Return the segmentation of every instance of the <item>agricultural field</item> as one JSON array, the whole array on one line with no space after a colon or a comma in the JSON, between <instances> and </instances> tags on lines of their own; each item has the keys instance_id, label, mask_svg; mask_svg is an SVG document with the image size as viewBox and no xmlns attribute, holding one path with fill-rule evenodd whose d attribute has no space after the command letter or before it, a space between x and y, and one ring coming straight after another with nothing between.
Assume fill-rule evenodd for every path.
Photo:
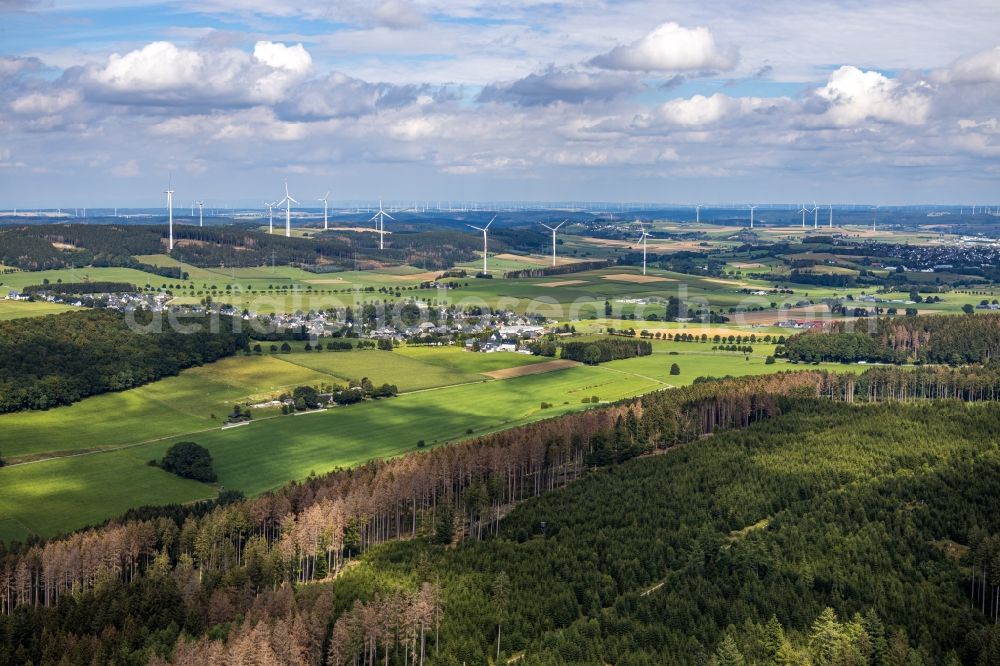
<instances>
[{"instance_id":1,"label":"agricultural field","mask_svg":"<svg viewBox=\"0 0 1000 666\"><path fill-rule=\"evenodd\" d=\"M11 301L13 300L0 299L0 321L28 317L42 316L49 314L54 314L72 309L71 305L58 304L45 302Z\"/></svg>"},{"instance_id":2,"label":"agricultural field","mask_svg":"<svg viewBox=\"0 0 1000 666\"><path fill-rule=\"evenodd\" d=\"M610 401L668 387L689 384L698 376L755 374L795 368L787 363L764 364L768 346L755 347L753 356L711 351L711 344L657 341L652 356L611 362L594 367L579 366L502 380L488 380L478 373L550 360L515 354L474 354L454 348L405 347L398 352L309 352L231 358L129 391L98 396L45 412L25 412L0 416L0 450L11 462L32 461L0 469L0 539L22 538L33 532L48 535L115 515L129 506L184 501L215 495L216 488L182 481L144 463L159 456L175 441L194 440L211 450L220 485L253 495L305 476L413 450L419 438L432 446L587 407L584 397ZM221 418L233 402L264 398L297 385L332 381L364 372L375 381L414 387L450 381L453 385L426 388L394 398L312 413L280 417L275 410L258 410L251 424L223 430ZM671 363L679 364L681 375L669 375ZM76 452L76 457L45 458Z\"/></svg>"},{"instance_id":3,"label":"agricultural field","mask_svg":"<svg viewBox=\"0 0 1000 666\"><path fill-rule=\"evenodd\" d=\"M345 384L367 376L374 384L395 383L401 392L488 380L480 373L542 361L547 359L512 353L476 354L456 348L403 348L403 353L366 350L339 352L302 352L302 343L294 343L293 353L234 356L205 366L184 370L182 374L126 391L98 395L70 405L43 411L27 411L0 415L0 452L11 462L61 452L102 449L220 427L234 403L260 403L300 385ZM258 416L265 416L270 412L258 409Z\"/></svg>"}]
</instances>

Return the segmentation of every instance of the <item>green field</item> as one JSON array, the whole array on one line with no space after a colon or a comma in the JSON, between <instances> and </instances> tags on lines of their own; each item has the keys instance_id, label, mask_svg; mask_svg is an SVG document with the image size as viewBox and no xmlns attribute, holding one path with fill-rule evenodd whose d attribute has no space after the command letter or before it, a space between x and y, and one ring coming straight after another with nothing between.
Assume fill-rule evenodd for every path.
<instances>
[{"instance_id":1,"label":"green field","mask_svg":"<svg viewBox=\"0 0 1000 666\"><path fill-rule=\"evenodd\" d=\"M51 303L42 301L34 302L0 299L0 321L26 317L32 317L58 313L74 308L70 305Z\"/></svg>"},{"instance_id":2,"label":"green field","mask_svg":"<svg viewBox=\"0 0 1000 666\"><path fill-rule=\"evenodd\" d=\"M395 383L402 392L486 380L477 373L536 362L544 359L511 353L475 354L456 348L403 348L403 353L375 351L325 352L303 352L232 357L127 391L95 396L74 404L45 411L28 411L0 415L0 452L11 462L58 452L107 448L140 442L219 427L235 402L261 402L296 386L357 381L366 376L376 384ZM259 411L258 416L277 413L274 409Z\"/></svg>"},{"instance_id":3,"label":"green field","mask_svg":"<svg viewBox=\"0 0 1000 666\"><path fill-rule=\"evenodd\" d=\"M187 483L144 463L160 456L171 442L189 438L207 446L213 455L221 485L254 494L312 474L413 450L419 438L431 446L587 407L581 400L592 396L611 401L667 387L689 384L698 376L755 374L795 368L787 364L764 365L768 347L761 345L747 361L742 354L711 352L711 344L655 342L653 356L497 381L485 381L476 373L543 360L517 354L474 354L455 348L406 347L397 352L329 352L235 357L133 390L89 398L73 405L42 412L25 412L0 416L0 449L11 461L45 459L0 469L0 539L22 538L31 532L48 535L115 515L130 506L184 501L215 495L214 487ZM266 397L295 385L336 381L333 375L351 377L365 372L374 381L426 389L393 398L295 416L277 416L277 410L260 410L251 425L220 430L221 418L233 401ZM669 375L670 364L679 364L681 375ZM43 459L76 451L86 455Z\"/></svg>"}]
</instances>

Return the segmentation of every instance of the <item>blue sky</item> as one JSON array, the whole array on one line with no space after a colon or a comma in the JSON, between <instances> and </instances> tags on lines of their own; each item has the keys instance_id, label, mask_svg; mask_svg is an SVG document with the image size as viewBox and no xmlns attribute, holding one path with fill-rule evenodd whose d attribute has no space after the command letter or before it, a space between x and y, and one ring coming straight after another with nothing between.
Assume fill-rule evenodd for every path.
<instances>
[{"instance_id":1,"label":"blue sky","mask_svg":"<svg viewBox=\"0 0 1000 666\"><path fill-rule=\"evenodd\" d=\"M179 200L245 206L276 197L285 179L303 202L329 191L335 200L582 200L671 202L812 201L891 203L995 202L1000 165L1000 3L983 0L930 3L841 0L732 2L392 0L126 2L122 0L0 0L0 208L42 206L155 206L171 173Z\"/></svg>"}]
</instances>

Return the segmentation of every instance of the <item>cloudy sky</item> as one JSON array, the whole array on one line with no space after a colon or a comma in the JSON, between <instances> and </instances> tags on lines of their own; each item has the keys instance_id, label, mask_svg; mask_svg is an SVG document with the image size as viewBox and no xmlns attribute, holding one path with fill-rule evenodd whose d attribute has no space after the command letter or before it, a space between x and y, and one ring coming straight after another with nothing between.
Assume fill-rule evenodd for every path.
<instances>
[{"instance_id":1,"label":"cloudy sky","mask_svg":"<svg viewBox=\"0 0 1000 666\"><path fill-rule=\"evenodd\" d=\"M375 0L178 0L170 3L115 0L0 0L0 207L158 205L170 174L181 206L193 200L245 206L276 197L287 178L293 195L305 204L331 190L331 199L560 201L753 202L832 201L842 203L998 202L1000 195L1000 3L995 0L770 0L693 1Z\"/></svg>"}]
</instances>

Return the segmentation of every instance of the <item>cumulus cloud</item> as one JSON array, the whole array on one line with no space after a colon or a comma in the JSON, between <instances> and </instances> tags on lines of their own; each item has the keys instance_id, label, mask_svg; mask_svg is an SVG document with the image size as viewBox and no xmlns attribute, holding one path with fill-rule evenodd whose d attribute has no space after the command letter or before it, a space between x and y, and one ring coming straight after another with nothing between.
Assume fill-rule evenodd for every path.
<instances>
[{"instance_id":1,"label":"cumulus cloud","mask_svg":"<svg viewBox=\"0 0 1000 666\"><path fill-rule=\"evenodd\" d=\"M653 72L728 70L734 68L738 61L738 53L734 50L724 54L717 48L713 34L706 27L686 28L672 21L663 24L632 44L617 46L608 53L595 57L590 61L593 65L608 69Z\"/></svg>"},{"instance_id":2,"label":"cumulus cloud","mask_svg":"<svg viewBox=\"0 0 1000 666\"><path fill-rule=\"evenodd\" d=\"M485 87L478 96L479 102L508 102L523 106L533 106L546 105L558 102L578 103L590 101L607 101L625 94L633 93L643 89L642 83L631 74L580 71L575 69L551 66L543 72L531 74L516 81L504 83L495 83Z\"/></svg>"},{"instance_id":3,"label":"cumulus cloud","mask_svg":"<svg viewBox=\"0 0 1000 666\"><path fill-rule=\"evenodd\" d=\"M255 45L253 53L254 59L277 70L281 70L301 75L307 73L312 65L312 59L301 43L290 47L283 44L267 41L258 41Z\"/></svg>"},{"instance_id":4,"label":"cumulus cloud","mask_svg":"<svg viewBox=\"0 0 1000 666\"><path fill-rule=\"evenodd\" d=\"M919 125L927 120L930 109L930 89L924 84L919 82L911 86L907 86L876 71L865 71L853 66L843 66L831 74L825 86L812 91L813 101L818 102L823 118L834 126L843 127L853 126L871 120L910 125Z\"/></svg>"},{"instance_id":5,"label":"cumulus cloud","mask_svg":"<svg viewBox=\"0 0 1000 666\"><path fill-rule=\"evenodd\" d=\"M101 97L133 102L142 101L161 103L198 103L227 101L233 104L249 104L280 99L289 86L303 79L312 67L312 58L300 43L292 46L266 41L257 42L252 55L238 49L197 50L179 47L170 42L158 41L124 54L113 53L102 67L84 69L82 79L90 91Z\"/></svg>"},{"instance_id":6,"label":"cumulus cloud","mask_svg":"<svg viewBox=\"0 0 1000 666\"><path fill-rule=\"evenodd\" d=\"M44 115L62 112L80 103L82 98L78 91L72 90L63 90L49 93L41 92L29 93L14 99L9 106L16 113L23 114Z\"/></svg>"},{"instance_id":7,"label":"cumulus cloud","mask_svg":"<svg viewBox=\"0 0 1000 666\"><path fill-rule=\"evenodd\" d=\"M725 118L745 115L763 107L776 105L781 100L767 100L757 97L730 97L721 93L716 93L710 96L696 95L689 98L681 98L668 101L658 107L655 114L656 118L670 124L685 126L699 126L717 123Z\"/></svg>"},{"instance_id":8,"label":"cumulus cloud","mask_svg":"<svg viewBox=\"0 0 1000 666\"><path fill-rule=\"evenodd\" d=\"M124 55L113 53L104 67L93 72L92 77L94 81L116 90L137 92L174 89L186 86L199 85L202 78L210 73L206 71L205 60L198 52L179 48L170 42L161 41L151 43L138 50L132 51Z\"/></svg>"},{"instance_id":9,"label":"cumulus cloud","mask_svg":"<svg viewBox=\"0 0 1000 666\"><path fill-rule=\"evenodd\" d=\"M990 50L984 51L959 59L947 70L939 75L946 81L952 81L960 83L995 83L1000 82L1000 45Z\"/></svg>"}]
</instances>

